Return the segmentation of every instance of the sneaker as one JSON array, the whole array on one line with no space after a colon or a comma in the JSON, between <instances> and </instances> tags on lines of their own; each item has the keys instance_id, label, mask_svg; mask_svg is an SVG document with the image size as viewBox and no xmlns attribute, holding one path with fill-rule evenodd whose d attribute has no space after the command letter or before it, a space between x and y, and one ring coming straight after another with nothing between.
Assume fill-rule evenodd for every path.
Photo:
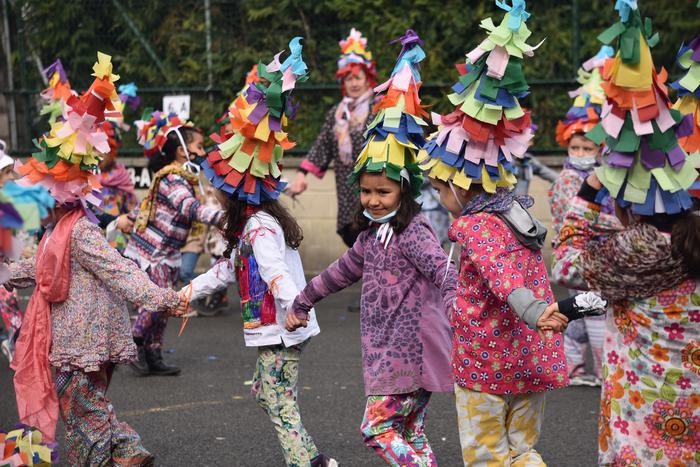
<instances>
[{"instance_id":1,"label":"sneaker","mask_svg":"<svg viewBox=\"0 0 700 467\"><path fill-rule=\"evenodd\" d=\"M3 355L8 359L9 363L12 363L13 357L13 349L12 347L9 339L4 339L0 344L0 351L1 349Z\"/></svg>"},{"instance_id":2,"label":"sneaker","mask_svg":"<svg viewBox=\"0 0 700 467\"><path fill-rule=\"evenodd\" d=\"M596 387L600 387L602 383L600 379L592 375L586 374L581 375L577 375L570 378L570 386L583 386Z\"/></svg>"}]
</instances>

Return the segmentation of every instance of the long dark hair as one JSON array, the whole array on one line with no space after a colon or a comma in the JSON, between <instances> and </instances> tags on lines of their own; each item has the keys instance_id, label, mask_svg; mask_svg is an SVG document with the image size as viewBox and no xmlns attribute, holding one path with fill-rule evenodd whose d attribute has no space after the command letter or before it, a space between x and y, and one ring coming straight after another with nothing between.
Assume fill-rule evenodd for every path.
<instances>
[{"instance_id":1,"label":"long dark hair","mask_svg":"<svg viewBox=\"0 0 700 467\"><path fill-rule=\"evenodd\" d=\"M400 199L400 205L396 214L389 222L392 227L397 234L401 234L411 222L415 216L421 212L421 206L416 202L411 193L411 184L405 181L401 186ZM360 231L368 230L371 222L363 215L364 209L361 205L354 216L354 222Z\"/></svg>"},{"instance_id":2,"label":"long dark hair","mask_svg":"<svg viewBox=\"0 0 700 467\"><path fill-rule=\"evenodd\" d=\"M175 131L172 131L166 135L166 141L161 152L150 157L148 163L148 169L154 173L159 171L166 166L174 162L177 150L181 145L179 138ZM194 134L199 132L195 128L187 127L180 127L179 130L186 145L190 143L194 138Z\"/></svg>"},{"instance_id":3,"label":"long dark hair","mask_svg":"<svg viewBox=\"0 0 700 467\"><path fill-rule=\"evenodd\" d=\"M225 218L224 232L224 236L227 242L227 247L224 253L225 257L230 258L233 250L237 248L242 234L246 224L253 214L248 204L238 199L234 199L228 198L225 208L226 212ZM291 248L298 249L303 239L303 232L296 220L278 200L267 200L262 202L257 211L263 211L275 218L282 228L286 244Z\"/></svg>"},{"instance_id":4,"label":"long dark hair","mask_svg":"<svg viewBox=\"0 0 700 467\"><path fill-rule=\"evenodd\" d=\"M689 275L694 279L700 279L700 213L688 211L675 220L672 227L671 234L671 242L672 252L675 257L680 259Z\"/></svg>"}]
</instances>

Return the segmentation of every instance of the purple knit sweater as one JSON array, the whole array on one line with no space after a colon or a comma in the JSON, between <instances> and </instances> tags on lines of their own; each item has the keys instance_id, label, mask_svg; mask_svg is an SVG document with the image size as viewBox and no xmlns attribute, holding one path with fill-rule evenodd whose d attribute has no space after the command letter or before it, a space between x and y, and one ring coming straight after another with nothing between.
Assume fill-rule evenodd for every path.
<instances>
[{"instance_id":1,"label":"purple knit sweater","mask_svg":"<svg viewBox=\"0 0 700 467\"><path fill-rule=\"evenodd\" d=\"M429 391L453 392L450 361L451 340L448 315L451 311L455 296L457 274L425 217L419 213L400 235L395 236L386 248L375 238L376 228L372 227L361 234L352 248L311 281L295 300L291 310L302 319L317 301L362 279L361 318L361 330L363 369L366 395L383 395L407 393L422 388Z\"/></svg>"}]
</instances>

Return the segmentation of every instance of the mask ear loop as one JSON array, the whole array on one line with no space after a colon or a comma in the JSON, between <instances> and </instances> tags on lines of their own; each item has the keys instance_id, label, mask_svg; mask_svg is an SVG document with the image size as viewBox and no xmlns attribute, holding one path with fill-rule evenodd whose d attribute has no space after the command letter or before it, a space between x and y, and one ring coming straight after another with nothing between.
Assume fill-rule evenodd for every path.
<instances>
[{"instance_id":1,"label":"mask ear loop","mask_svg":"<svg viewBox=\"0 0 700 467\"><path fill-rule=\"evenodd\" d=\"M449 267L452 262L453 255L455 248L455 242L451 242L451 244L448 256L448 261L446 265L445 274L442 283L443 285L447 278L449 271ZM460 210L463 211L465 206L463 205L458 196L453 184L451 180L448 180L447 183L456 201L460 207Z\"/></svg>"},{"instance_id":2,"label":"mask ear loop","mask_svg":"<svg viewBox=\"0 0 700 467\"><path fill-rule=\"evenodd\" d=\"M200 193L204 196L205 193L203 187L200 176L201 168L195 164L191 162L191 157L184 139L178 127L174 127L168 132L173 131L175 132L185 153L187 160L182 166L187 170L196 175L197 175L198 184L200 191Z\"/></svg>"}]
</instances>

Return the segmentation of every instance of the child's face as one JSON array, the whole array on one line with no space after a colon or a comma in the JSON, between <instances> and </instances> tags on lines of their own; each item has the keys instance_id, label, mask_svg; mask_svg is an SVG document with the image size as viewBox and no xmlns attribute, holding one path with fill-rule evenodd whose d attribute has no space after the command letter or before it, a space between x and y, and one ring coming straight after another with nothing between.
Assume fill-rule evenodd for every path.
<instances>
[{"instance_id":1,"label":"child's face","mask_svg":"<svg viewBox=\"0 0 700 467\"><path fill-rule=\"evenodd\" d=\"M568 147L568 155L572 157L593 157L597 156L600 147L592 141L581 134L574 134L571 138Z\"/></svg>"},{"instance_id":2,"label":"child's face","mask_svg":"<svg viewBox=\"0 0 700 467\"><path fill-rule=\"evenodd\" d=\"M15 178L13 170L13 166L7 166L0 171L0 187L4 186L4 184L8 181L12 180Z\"/></svg>"},{"instance_id":3,"label":"child's face","mask_svg":"<svg viewBox=\"0 0 700 467\"><path fill-rule=\"evenodd\" d=\"M199 133L195 132L191 141L187 144L187 148L192 158L193 157L201 157L205 156L204 144L204 140L203 136Z\"/></svg>"},{"instance_id":4,"label":"child's face","mask_svg":"<svg viewBox=\"0 0 700 467\"><path fill-rule=\"evenodd\" d=\"M375 219L380 219L398 208L400 203L401 191L400 184L386 177L384 173L371 173L365 172L360 177L360 199L362 207Z\"/></svg>"},{"instance_id":5,"label":"child's face","mask_svg":"<svg viewBox=\"0 0 700 467\"><path fill-rule=\"evenodd\" d=\"M228 195L224 192L218 189L212 191L214 191L214 196L218 203L223 207L227 206L228 204Z\"/></svg>"},{"instance_id":6,"label":"child's face","mask_svg":"<svg viewBox=\"0 0 700 467\"><path fill-rule=\"evenodd\" d=\"M468 200L468 192L458 187L454 187L454 192L446 182L436 179L430 178L430 185L438 192L441 205L449 211L452 216L456 218L460 216L462 211L462 206L464 206ZM455 192L459 198L459 199L455 196Z\"/></svg>"}]
</instances>

